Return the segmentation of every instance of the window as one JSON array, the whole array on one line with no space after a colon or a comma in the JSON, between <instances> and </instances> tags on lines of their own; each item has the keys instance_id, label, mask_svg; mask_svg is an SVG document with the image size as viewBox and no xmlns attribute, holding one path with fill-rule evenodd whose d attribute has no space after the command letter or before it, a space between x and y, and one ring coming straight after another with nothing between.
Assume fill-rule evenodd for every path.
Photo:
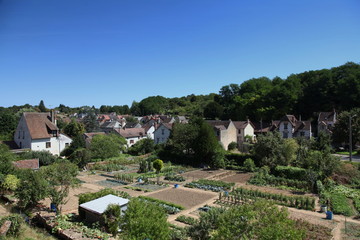
<instances>
[{"instance_id":1,"label":"window","mask_svg":"<svg viewBox=\"0 0 360 240\"><path fill-rule=\"evenodd\" d=\"M51 148L51 142L46 142L46 148Z\"/></svg>"},{"instance_id":2,"label":"window","mask_svg":"<svg viewBox=\"0 0 360 240\"><path fill-rule=\"evenodd\" d=\"M239 134L241 134L241 130L239 128L238 133Z\"/></svg>"},{"instance_id":3,"label":"window","mask_svg":"<svg viewBox=\"0 0 360 240\"><path fill-rule=\"evenodd\" d=\"M288 124L286 123L284 123L284 129L287 130L288 128Z\"/></svg>"},{"instance_id":4,"label":"window","mask_svg":"<svg viewBox=\"0 0 360 240\"><path fill-rule=\"evenodd\" d=\"M65 147L68 147L69 145L69 143L65 143Z\"/></svg>"},{"instance_id":5,"label":"window","mask_svg":"<svg viewBox=\"0 0 360 240\"><path fill-rule=\"evenodd\" d=\"M130 140L130 144L134 144L134 140Z\"/></svg>"},{"instance_id":6,"label":"window","mask_svg":"<svg viewBox=\"0 0 360 240\"><path fill-rule=\"evenodd\" d=\"M162 135L164 135L165 130L164 129L160 130L162 131Z\"/></svg>"},{"instance_id":7,"label":"window","mask_svg":"<svg viewBox=\"0 0 360 240\"><path fill-rule=\"evenodd\" d=\"M300 132L300 136L303 136L301 137L305 136L305 132Z\"/></svg>"},{"instance_id":8,"label":"window","mask_svg":"<svg viewBox=\"0 0 360 240\"><path fill-rule=\"evenodd\" d=\"M288 133L286 132L283 133L283 138L288 138Z\"/></svg>"}]
</instances>

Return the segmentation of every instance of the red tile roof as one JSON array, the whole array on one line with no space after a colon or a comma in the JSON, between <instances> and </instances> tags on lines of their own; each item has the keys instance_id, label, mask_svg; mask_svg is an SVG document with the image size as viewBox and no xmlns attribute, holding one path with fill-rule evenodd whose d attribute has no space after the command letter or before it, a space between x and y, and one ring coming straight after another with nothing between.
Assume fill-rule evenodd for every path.
<instances>
[{"instance_id":1,"label":"red tile roof","mask_svg":"<svg viewBox=\"0 0 360 240\"><path fill-rule=\"evenodd\" d=\"M145 136L145 130L142 128L127 128L125 129L116 129L114 130L122 136L122 137L127 138L136 137L140 137Z\"/></svg>"},{"instance_id":2,"label":"red tile roof","mask_svg":"<svg viewBox=\"0 0 360 240\"><path fill-rule=\"evenodd\" d=\"M39 169L39 159L31 159L27 160L21 160L13 162L13 163L17 168L26 169Z\"/></svg>"}]
</instances>

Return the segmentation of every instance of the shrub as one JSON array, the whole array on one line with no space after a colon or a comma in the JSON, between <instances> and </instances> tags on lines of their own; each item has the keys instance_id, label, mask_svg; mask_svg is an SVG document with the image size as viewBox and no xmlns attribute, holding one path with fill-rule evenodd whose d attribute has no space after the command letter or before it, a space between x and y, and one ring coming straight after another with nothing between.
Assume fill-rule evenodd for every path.
<instances>
[{"instance_id":1,"label":"shrub","mask_svg":"<svg viewBox=\"0 0 360 240\"><path fill-rule=\"evenodd\" d=\"M306 180L306 176L307 174L306 169L302 168L287 166L276 166L273 172L274 175L277 176L286 178L290 179L301 180Z\"/></svg>"},{"instance_id":2,"label":"shrub","mask_svg":"<svg viewBox=\"0 0 360 240\"><path fill-rule=\"evenodd\" d=\"M173 181L182 182L186 180L183 176L179 175L175 175L174 173L168 173L170 174L166 174L164 180Z\"/></svg>"},{"instance_id":3,"label":"shrub","mask_svg":"<svg viewBox=\"0 0 360 240\"><path fill-rule=\"evenodd\" d=\"M11 224L9 229L7 233L9 235L17 237L20 233L21 228L21 224L24 222L22 218L19 214L13 214L6 217L1 218L0 221L0 226L2 226L5 221L11 221Z\"/></svg>"},{"instance_id":4,"label":"shrub","mask_svg":"<svg viewBox=\"0 0 360 240\"><path fill-rule=\"evenodd\" d=\"M334 213L339 214L345 215L346 216L350 216L354 215L354 212L349 201L344 195L334 194L330 194L329 197L330 203L330 207Z\"/></svg>"},{"instance_id":5,"label":"shrub","mask_svg":"<svg viewBox=\"0 0 360 240\"><path fill-rule=\"evenodd\" d=\"M236 142L232 142L228 145L228 149L229 151L234 150L237 148L237 143Z\"/></svg>"},{"instance_id":6,"label":"shrub","mask_svg":"<svg viewBox=\"0 0 360 240\"><path fill-rule=\"evenodd\" d=\"M251 158L253 158L253 156L252 154L248 154L240 153L242 154L236 153L227 153L226 152L225 157L228 162L232 162L236 165L240 166L244 166L243 165L246 159Z\"/></svg>"},{"instance_id":7,"label":"shrub","mask_svg":"<svg viewBox=\"0 0 360 240\"><path fill-rule=\"evenodd\" d=\"M176 220L177 221L190 225L192 225L196 223L198 221L195 218L188 216L181 215L177 217Z\"/></svg>"},{"instance_id":8,"label":"shrub","mask_svg":"<svg viewBox=\"0 0 360 240\"><path fill-rule=\"evenodd\" d=\"M43 166L49 165L55 162L58 158L49 152L45 150L41 151L31 151L23 153L21 156L22 159L34 159L38 158L39 159L39 163L42 167Z\"/></svg>"},{"instance_id":9,"label":"shrub","mask_svg":"<svg viewBox=\"0 0 360 240\"><path fill-rule=\"evenodd\" d=\"M248 172L254 172L256 169L256 167L253 160L251 158L247 158L244 163L244 169Z\"/></svg>"}]
</instances>

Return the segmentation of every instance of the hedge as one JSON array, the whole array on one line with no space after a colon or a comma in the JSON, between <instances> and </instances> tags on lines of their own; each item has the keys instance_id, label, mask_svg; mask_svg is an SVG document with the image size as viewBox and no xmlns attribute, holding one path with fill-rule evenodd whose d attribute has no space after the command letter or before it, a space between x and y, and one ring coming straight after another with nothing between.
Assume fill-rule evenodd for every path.
<instances>
[{"instance_id":1,"label":"hedge","mask_svg":"<svg viewBox=\"0 0 360 240\"><path fill-rule=\"evenodd\" d=\"M199 180L191 182L186 184L185 187L194 188L196 188L218 192L226 190L230 190L235 184L236 183L230 183L221 181L204 179L199 179Z\"/></svg>"},{"instance_id":2,"label":"hedge","mask_svg":"<svg viewBox=\"0 0 360 240\"><path fill-rule=\"evenodd\" d=\"M246 159L251 158L253 159L255 157L251 154L247 154L241 153L243 154L235 153L227 153L225 156L226 160L230 161L228 162L233 162L237 165L242 167Z\"/></svg>"},{"instance_id":3,"label":"hedge","mask_svg":"<svg viewBox=\"0 0 360 240\"><path fill-rule=\"evenodd\" d=\"M273 171L273 175L280 177L297 180L301 180L305 181L306 179L307 172L306 169L302 168L287 166L276 166L276 167Z\"/></svg>"}]
</instances>

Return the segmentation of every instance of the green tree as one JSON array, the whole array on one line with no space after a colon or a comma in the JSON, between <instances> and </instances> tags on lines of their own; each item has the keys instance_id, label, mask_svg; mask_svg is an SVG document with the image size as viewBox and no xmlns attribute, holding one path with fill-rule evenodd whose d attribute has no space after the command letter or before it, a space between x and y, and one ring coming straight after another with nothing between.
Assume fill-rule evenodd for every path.
<instances>
[{"instance_id":1,"label":"green tree","mask_svg":"<svg viewBox=\"0 0 360 240\"><path fill-rule=\"evenodd\" d=\"M143 139L142 139L137 142L128 149L128 153L132 154L133 155L141 155L153 152L154 150L155 145L153 140L149 138L145 138Z\"/></svg>"},{"instance_id":2,"label":"green tree","mask_svg":"<svg viewBox=\"0 0 360 240\"><path fill-rule=\"evenodd\" d=\"M3 184L2 182L2 187L7 190L14 191L16 190L20 183L20 179L18 179L15 175L9 174L5 177Z\"/></svg>"},{"instance_id":3,"label":"green tree","mask_svg":"<svg viewBox=\"0 0 360 240\"><path fill-rule=\"evenodd\" d=\"M128 207L123 216L121 222L123 223L122 227L121 227L123 231L122 235L123 239L127 240L144 239L169 240L170 236L169 224L167 221L167 217L165 211L160 207L154 204L148 202L142 201L136 198L133 198L128 205Z\"/></svg>"},{"instance_id":4,"label":"green tree","mask_svg":"<svg viewBox=\"0 0 360 240\"><path fill-rule=\"evenodd\" d=\"M263 166L267 165L271 168L275 168L278 165L280 165L285 162L283 156L283 147L284 141L282 137L281 138L280 133L277 132L273 133L271 132L265 135L261 135L257 138L257 142L254 145L254 149L253 149L255 157L255 158L260 164L258 165Z\"/></svg>"},{"instance_id":5,"label":"green tree","mask_svg":"<svg viewBox=\"0 0 360 240\"><path fill-rule=\"evenodd\" d=\"M119 152L123 150L126 143L126 140L122 137L114 134L110 134L108 135L95 135L92 139L90 148L92 157L95 158L105 159L117 156L121 153Z\"/></svg>"},{"instance_id":6,"label":"green tree","mask_svg":"<svg viewBox=\"0 0 360 240\"><path fill-rule=\"evenodd\" d=\"M20 179L20 182L15 192L15 196L19 199L18 206L23 209L28 209L33 207L38 204L38 202L46 198L47 194L48 187L48 183L45 179L41 171L33 171L29 169L23 169L25 170L20 170L18 174Z\"/></svg>"},{"instance_id":7,"label":"green tree","mask_svg":"<svg viewBox=\"0 0 360 240\"><path fill-rule=\"evenodd\" d=\"M12 136L11 136L15 130L17 126L17 120L16 115L12 113L8 110L0 110L0 135L7 135L8 137L9 138L5 140L10 140Z\"/></svg>"},{"instance_id":8,"label":"green tree","mask_svg":"<svg viewBox=\"0 0 360 240\"><path fill-rule=\"evenodd\" d=\"M153 168L155 169L158 176L157 177L157 182L159 185L159 174L164 165L162 160L158 159L157 159L153 161Z\"/></svg>"},{"instance_id":9,"label":"green tree","mask_svg":"<svg viewBox=\"0 0 360 240\"><path fill-rule=\"evenodd\" d=\"M212 101L207 104L204 109L204 117L208 119L218 119L222 117L223 113L223 108L219 103Z\"/></svg>"},{"instance_id":10,"label":"green tree","mask_svg":"<svg viewBox=\"0 0 360 240\"><path fill-rule=\"evenodd\" d=\"M77 135L79 136L75 136L72 140L73 140L70 145L61 152L61 156L65 156L68 157L72 155L77 149L81 149L86 147L86 144L83 136L81 135Z\"/></svg>"},{"instance_id":11,"label":"green tree","mask_svg":"<svg viewBox=\"0 0 360 240\"><path fill-rule=\"evenodd\" d=\"M80 168L81 168L85 167L87 163L91 162L91 154L90 150L89 150L85 148L77 148L69 157L70 160Z\"/></svg>"},{"instance_id":12,"label":"green tree","mask_svg":"<svg viewBox=\"0 0 360 240\"><path fill-rule=\"evenodd\" d=\"M41 113L42 112L47 112L47 108L46 108L43 100L41 100L38 107Z\"/></svg>"},{"instance_id":13,"label":"green tree","mask_svg":"<svg viewBox=\"0 0 360 240\"><path fill-rule=\"evenodd\" d=\"M189 155L192 151L193 146L198 135L199 128L197 125L193 124L186 124L174 123L172 131L169 140L168 144L172 146L176 151L181 153L184 152Z\"/></svg>"},{"instance_id":14,"label":"green tree","mask_svg":"<svg viewBox=\"0 0 360 240\"><path fill-rule=\"evenodd\" d=\"M49 182L48 189L49 197L52 203L54 203L58 209L57 214L61 214L62 205L64 205L67 201L66 199L68 196L70 188L77 186L78 182L76 177L78 174L78 169L76 165L67 161L59 161L49 166L45 167L41 169L45 178Z\"/></svg>"},{"instance_id":15,"label":"green tree","mask_svg":"<svg viewBox=\"0 0 360 240\"><path fill-rule=\"evenodd\" d=\"M350 131L349 123L349 119L351 116L352 130L352 149L355 149L355 144L360 141L360 108L355 108L350 111L345 111L339 114L337 118L337 121L333 130L333 139L335 144L339 145L343 145L344 143L349 144L349 129Z\"/></svg>"},{"instance_id":16,"label":"green tree","mask_svg":"<svg viewBox=\"0 0 360 240\"><path fill-rule=\"evenodd\" d=\"M152 96L144 99L139 103L139 107L142 114L142 115L157 114L161 114L166 113L168 103L167 99L161 96Z\"/></svg>"},{"instance_id":17,"label":"green tree","mask_svg":"<svg viewBox=\"0 0 360 240\"><path fill-rule=\"evenodd\" d=\"M82 123L84 124L86 132L94 132L99 130L99 124L97 120L97 117L94 111L86 111L87 115L83 118Z\"/></svg>"},{"instance_id":18,"label":"green tree","mask_svg":"<svg viewBox=\"0 0 360 240\"><path fill-rule=\"evenodd\" d=\"M285 139L282 148L282 154L284 161L279 164L285 165L288 165L293 163L296 159L297 154L299 147L299 146L296 140L292 138L288 139Z\"/></svg>"},{"instance_id":19,"label":"green tree","mask_svg":"<svg viewBox=\"0 0 360 240\"><path fill-rule=\"evenodd\" d=\"M46 166L51 164L55 162L58 158L57 156L53 155L49 152L45 150L41 150L43 151L31 151L21 154L21 158L24 159L39 159L39 164L42 166Z\"/></svg>"},{"instance_id":20,"label":"green tree","mask_svg":"<svg viewBox=\"0 0 360 240\"><path fill-rule=\"evenodd\" d=\"M112 235L116 236L119 232L119 230L121 222L121 207L117 204L109 204L107 208L103 214L104 218L104 221L107 229Z\"/></svg>"},{"instance_id":21,"label":"green tree","mask_svg":"<svg viewBox=\"0 0 360 240\"><path fill-rule=\"evenodd\" d=\"M4 145L5 144L0 144L0 174L6 175L8 174L12 174L14 171L14 166L12 163L12 161L16 160L16 156L9 150L8 146Z\"/></svg>"},{"instance_id":22,"label":"green tree","mask_svg":"<svg viewBox=\"0 0 360 240\"><path fill-rule=\"evenodd\" d=\"M85 133L85 128L83 124L78 122L73 119L70 123L65 126L63 130L65 134L72 138L76 136L83 135L81 134Z\"/></svg>"},{"instance_id":23,"label":"green tree","mask_svg":"<svg viewBox=\"0 0 360 240\"><path fill-rule=\"evenodd\" d=\"M289 212L284 208L280 209L276 206L266 201L258 201L254 203L242 205L231 208L219 216L218 225L212 239L216 240L225 239L231 240L246 239L262 239L266 240L283 239L302 240L305 236L305 231L297 228L294 220L289 219Z\"/></svg>"},{"instance_id":24,"label":"green tree","mask_svg":"<svg viewBox=\"0 0 360 240\"><path fill-rule=\"evenodd\" d=\"M215 136L214 131L210 125L203 121L198 122L200 123L199 131L194 143L193 148L195 155L200 162L207 164L211 164L213 157L221 148Z\"/></svg>"}]
</instances>

